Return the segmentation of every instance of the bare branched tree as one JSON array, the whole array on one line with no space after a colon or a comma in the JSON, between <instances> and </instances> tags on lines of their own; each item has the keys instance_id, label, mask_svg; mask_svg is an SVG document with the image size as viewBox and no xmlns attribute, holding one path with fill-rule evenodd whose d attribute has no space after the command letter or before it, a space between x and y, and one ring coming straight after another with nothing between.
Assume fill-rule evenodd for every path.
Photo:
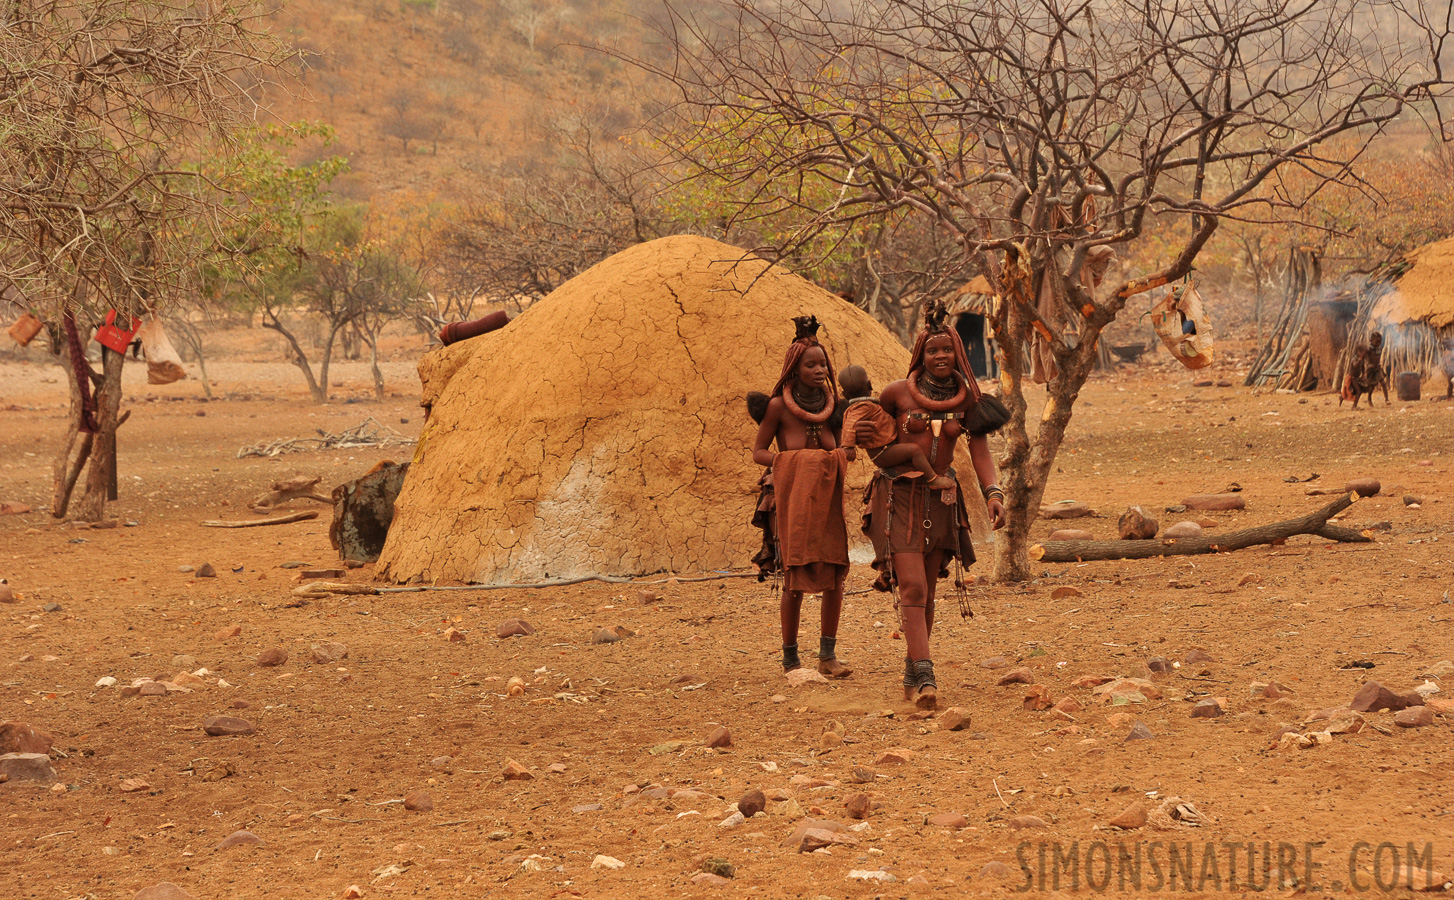
<instances>
[{"instance_id":1,"label":"bare branched tree","mask_svg":"<svg viewBox=\"0 0 1454 900\"><path fill-rule=\"evenodd\" d=\"M672 9L662 30L677 52L667 65L635 60L681 91L665 139L699 177L754 190L738 214L748 218L797 209L806 215L798 244L827 229L913 211L951 235L967 265L985 275L1001 302L993 326L1002 355L1002 397L1013 412L1001 465L1009 503L1009 538L996 544L996 578L1019 581L1029 576L1028 537L1080 388L1098 361L1098 338L1133 296L1184 278L1220 222L1300 207L1329 184L1355 181L1365 146L1417 103L1434 115L1448 85L1449 4L1412 5L1396 0L990 0L969 4L945 0L728 0L736 16L710 28ZM1183 223L1155 271L1098 286L1091 263L1171 222ZM1032 353L1040 358L1049 396L1031 435L1023 383ZM1305 174L1294 192L1279 178L1293 169ZM792 245L755 250L790 253Z\"/></svg>"},{"instance_id":2,"label":"bare branched tree","mask_svg":"<svg viewBox=\"0 0 1454 900\"><path fill-rule=\"evenodd\" d=\"M84 492L73 513L77 519L100 520L106 499L115 497L114 436L120 418L122 354L103 350L102 375L95 376L81 351L95 324L111 309L121 320L162 308L184 292L210 242L192 240L198 231L221 232L217 220L225 209L218 192L198 189L198 168L187 163L204 152L225 156L232 129L254 114L263 79L286 58L282 46L269 34L261 4L215 0L0 0L0 281L8 281L69 338L71 353L62 355L72 386L72 412L67 436L56 462L53 516L66 516L73 488L89 460Z\"/></svg>"}]
</instances>

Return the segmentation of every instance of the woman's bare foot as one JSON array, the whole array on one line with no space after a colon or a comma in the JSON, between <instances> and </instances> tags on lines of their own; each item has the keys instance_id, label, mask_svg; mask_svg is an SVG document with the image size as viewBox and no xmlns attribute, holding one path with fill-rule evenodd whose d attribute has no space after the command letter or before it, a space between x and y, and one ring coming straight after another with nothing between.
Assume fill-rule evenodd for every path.
<instances>
[{"instance_id":1,"label":"woman's bare foot","mask_svg":"<svg viewBox=\"0 0 1454 900\"><path fill-rule=\"evenodd\" d=\"M831 657L829 658L820 658L818 662L818 670L820 674L834 678L846 678L852 674L852 670L844 665L836 658Z\"/></svg>"},{"instance_id":2,"label":"woman's bare foot","mask_svg":"<svg viewBox=\"0 0 1454 900\"><path fill-rule=\"evenodd\" d=\"M934 710L937 705L937 684L935 680L932 661L926 659L913 662L912 667L914 684L912 689L906 684L906 700L912 700L920 710Z\"/></svg>"},{"instance_id":3,"label":"woman's bare foot","mask_svg":"<svg viewBox=\"0 0 1454 900\"><path fill-rule=\"evenodd\" d=\"M946 490L955 486L955 479L947 475L939 475L927 482L927 487L932 490Z\"/></svg>"}]
</instances>

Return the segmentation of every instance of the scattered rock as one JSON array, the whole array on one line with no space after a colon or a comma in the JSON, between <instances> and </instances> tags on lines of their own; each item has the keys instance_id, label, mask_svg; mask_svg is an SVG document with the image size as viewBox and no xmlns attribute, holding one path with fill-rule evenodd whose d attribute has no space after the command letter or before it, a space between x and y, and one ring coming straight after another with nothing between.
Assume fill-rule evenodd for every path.
<instances>
[{"instance_id":1,"label":"scattered rock","mask_svg":"<svg viewBox=\"0 0 1454 900\"><path fill-rule=\"evenodd\" d=\"M1009 819L1007 823L1008 827L1014 830L1027 829L1044 829L1049 827L1049 824L1041 818L1033 815L1020 815Z\"/></svg>"},{"instance_id":2,"label":"scattered rock","mask_svg":"<svg viewBox=\"0 0 1454 900\"><path fill-rule=\"evenodd\" d=\"M1041 518L1054 520L1069 519L1090 516L1094 515L1094 511L1088 504L1073 500L1064 500L1041 506L1040 511Z\"/></svg>"},{"instance_id":3,"label":"scattered rock","mask_svg":"<svg viewBox=\"0 0 1454 900\"><path fill-rule=\"evenodd\" d=\"M1223 711L1222 706L1213 699L1205 699L1195 704L1190 713L1191 717L1196 718L1213 718L1223 716Z\"/></svg>"},{"instance_id":4,"label":"scattered rock","mask_svg":"<svg viewBox=\"0 0 1454 900\"><path fill-rule=\"evenodd\" d=\"M1371 497L1381 493L1381 482L1375 478L1367 477L1348 481L1345 486L1344 491L1354 493L1363 498Z\"/></svg>"},{"instance_id":5,"label":"scattered rock","mask_svg":"<svg viewBox=\"0 0 1454 900\"><path fill-rule=\"evenodd\" d=\"M1087 541L1096 540L1093 533L1083 529L1058 529L1048 534L1047 541Z\"/></svg>"},{"instance_id":6,"label":"scattered rock","mask_svg":"<svg viewBox=\"0 0 1454 900\"><path fill-rule=\"evenodd\" d=\"M327 580L339 580L346 576L347 568L322 568L300 569L294 575L295 580L300 581Z\"/></svg>"},{"instance_id":7,"label":"scattered rock","mask_svg":"<svg viewBox=\"0 0 1454 900\"><path fill-rule=\"evenodd\" d=\"M0 753L0 776L3 776L5 781L20 781L24 780L47 781L55 780L57 776L49 757L43 753Z\"/></svg>"},{"instance_id":8,"label":"scattered rock","mask_svg":"<svg viewBox=\"0 0 1454 900\"><path fill-rule=\"evenodd\" d=\"M242 699L238 699L231 702L231 707L235 709L250 709L252 704L248 701Z\"/></svg>"},{"instance_id":9,"label":"scattered rock","mask_svg":"<svg viewBox=\"0 0 1454 900\"><path fill-rule=\"evenodd\" d=\"M8 604L16 602L14 592L11 586L7 584L0 583L0 603L4 603Z\"/></svg>"},{"instance_id":10,"label":"scattered rock","mask_svg":"<svg viewBox=\"0 0 1454 900\"><path fill-rule=\"evenodd\" d=\"M1174 670L1172 663L1164 657L1153 657L1147 660L1147 667L1153 675L1159 675L1163 676L1172 674Z\"/></svg>"},{"instance_id":11,"label":"scattered rock","mask_svg":"<svg viewBox=\"0 0 1454 900\"><path fill-rule=\"evenodd\" d=\"M939 725L941 730L954 731L959 731L969 726L971 722L971 715L968 710L960 707L950 707L938 716Z\"/></svg>"},{"instance_id":12,"label":"scattered rock","mask_svg":"<svg viewBox=\"0 0 1454 900\"><path fill-rule=\"evenodd\" d=\"M349 654L348 647L341 643L330 641L324 641L311 645L311 655L314 662L321 665L334 664L343 659L347 658Z\"/></svg>"},{"instance_id":13,"label":"scattered rock","mask_svg":"<svg viewBox=\"0 0 1454 900\"><path fill-rule=\"evenodd\" d=\"M430 812L434 810L434 802L432 797L427 791L417 791L407 794L404 798L403 806L407 811Z\"/></svg>"},{"instance_id":14,"label":"scattered rock","mask_svg":"<svg viewBox=\"0 0 1454 900\"><path fill-rule=\"evenodd\" d=\"M28 724L16 722L7 722L0 725L0 754L18 753L23 754L48 754L53 744L53 738L44 732L38 731Z\"/></svg>"},{"instance_id":15,"label":"scattered rock","mask_svg":"<svg viewBox=\"0 0 1454 900\"><path fill-rule=\"evenodd\" d=\"M967 827L969 823L967 819L964 815L957 813L942 813L928 817L927 823L932 826L957 830Z\"/></svg>"},{"instance_id":16,"label":"scattered rock","mask_svg":"<svg viewBox=\"0 0 1454 900\"><path fill-rule=\"evenodd\" d=\"M1060 713L1068 717L1082 711L1083 707L1079 701L1072 697L1067 696L1056 702L1052 708L1055 712Z\"/></svg>"},{"instance_id":17,"label":"scattered rock","mask_svg":"<svg viewBox=\"0 0 1454 900\"><path fill-rule=\"evenodd\" d=\"M1215 659L1209 654L1199 649L1194 649L1187 652L1183 658L1183 663L1189 666L1210 663L1214 663Z\"/></svg>"},{"instance_id":18,"label":"scattered rock","mask_svg":"<svg viewBox=\"0 0 1454 900\"><path fill-rule=\"evenodd\" d=\"M198 662L193 656L186 654L178 654L173 657L171 661L172 666L180 670L189 671L196 670L199 666Z\"/></svg>"},{"instance_id":19,"label":"scattered rock","mask_svg":"<svg viewBox=\"0 0 1454 900\"><path fill-rule=\"evenodd\" d=\"M182 574L190 574L195 572L195 567L188 565L178 565L177 571Z\"/></svg>"},{"instance_id":20,"label":"scattered rock","mask_svg":"<svg viewBox=\"0 0 1454 900\"><path fill-rule=\"evenodd\" d=\"M717 876L723 879L730 879L735 877L735 866L723 857L712 857L702 861L700 868L702 872Z\"/></svg>"},{"instance_id":21,"label":"scattered rock","mask_svg":"<svg viewBox=\"0 0 1454 900\"><path fill-rule=\"evenodd\" d=\"M448 642L455 643L464 643L467 639L464 633L452 627L448 627L443 631L443 636Z\"/></svg>"},{"instance_id":22,"label":"scattered rock","mask_svg":"<svg viewBox=\"0 0 1454 900\"><path fill-rule=\"evenodd\" d=\"M999 669L1008 668L1011 664L1004 656L993 656L983 660L979 663L980 667L993 670Z\"/></svg>"},{"instance_id":23,"label":"scattered rock","mask_svg":"<svg viewBox=\"0 0 1454 900\"><path fill-rule=\"evenodd\" d=\"M503 778L507 781L516 781L531 780L535 777L528 769L513 759L507 759L503 771Z\"/></svg>"},{"instance_id":24,"label":"scattered rock","mask_svg":"<svg viewBox=\"0 0 1454 900\"><path fill-rule=\"evenodd\" d=\"M978 874L981 879L996 878L1003 878L1012 877L1016 874L1014 869L1000 861L991 861L983 866Z\"/></svg>"},{"instance_id":25,"label":"scattered rock","mask_svg":"<svg viewBox=\"0 0 1454 900\"><path fill-rule=\"evenodd\" d=\"M221 629L213 635L216 640L225 640L240 636L242 632L241 625L234 625L227 628Z\"/></svg>"},{"instance_id":26,"label":"scattered rock","mask_svg":"<svg viewBox=\"0 0 1454 900\"><path fill-rule=\"evenodd\" d=\"M164 882L139 890L131 900L196 900L193 896L174 883Z\"/></svg>"},{"instance_id":27,"label":"scattered rock","mask_svg":"<svg viewBox=\"0 0 1454 900\"><path fill-rule=\"evenodd\" d=\"M857 784L866 784L873 783L876 778L876 773L872 770L863 766L855 766L850 770L849 777L850 781Z\"/></svg>"},{"instance_id":28,"label":"scattered rock","mask_svg":"<svg viewBox=\"0 0 1454 900\"><path fill-rule=\"evenodd\" d=\"M497 626L496 633L497 637L502 639L517 636L526 636L531 635L536 631L529 623L522 619L517 618L504 621Z\"/></svg>"},{"instance_id":29,"label":"scattered rock","mask_svg":"<svg viewBox=\"0 0 1454 900\"><path fill-rule=\"evenodd\" d=\"M848 814L851 818L861 820L867 819L872 807L871 797L864 793L854 793L845 798L845 806Z\"/></svg>"},{"instance_id":30,"label":"scattered rock","mask_svg":"<svg viewBox=\"0 0 1454 900\"><path fill-rule=\"evenodd\" d=\"M48 602L42 605L42 610L47 613L63 612L64 608L59 603L53 602Z\"/></svg>"},{"instance_id":31,"label":"scattered rock","mask_svg":"<svg viewBox=\"0 0 1454 900\"><path fill-rule=\"evenodd\" d=\"M811 683L827 683L827 679L815 669L804 666L787 672L786 678L790 686L799 687Z\"/></svg>"},{"instance_id":32,"label":"scattered rock","mask_svg":"<svg viewBox=\"0 0 1454 900\"><path fill-rule=\"evenodd\" d=\"M809 853L819 849L842 845L854 846L859 843L858 839L848 834L824 828L809 827L803 830L798 843L798 853Z\"/></svg>"},{"instance_id":33,"label":"scattered rock","mask_svg":"<svg viewBox=\"0 0 1454 900\"><path fill-rule=\"evenodd\" d=\"M860 870L857 869L849 871L847 878L850 880L883 883L887 884L897 882L897 878L891 873L881 870Z\"/></svg>"},{"instance_id":34,"label":"scattered rock","mask_svg":"<svg viewBox=\"0 0 1454 900\"><path fill-rule=\"evenodd\" d=\"M1114 827L1131 830L1143 827L1148 821L1148 810L1144 804L1137 802L1129 806L1114 818L1107 823Z\"/></svg>"},{"instance_id":35,"label":"scattered rock","mask_svg":"<svg viewBox=\"0 0 1454 900\"><path fill-rule=\"evenodd\" d=\"M1072 682L1072 686L1077 688L1096 687L1117 680L1111 676L1089 675L1083 675L1078 677Z\"/></svg>"},{"instance_id":36,"label":"scattered rock","mask_svg":"<svg viewBox=\"0 0 1454 900\"><path fill-rule=\"evenodd\" d=\"M594 803L580 804L572 807L572 813L579 814L589 812L600 811L604 809L604 805L598 802Z\"/></svg>"},{"instance_id":37,"label":"scattered rock","mask_svg":"<svg viewBox=\"0 0 1454 900\"><path fill-rule=\"evenodd\" d=\"M121 781L118 785L119 791L123 793L131 793L151 790L152 786L148 782L143 779L137 778L128 778Z\"/></svg>"},{"instance_id":38,"label":"scattered rock","mask_svg":"<svg viewBox=\"0 0 1454 900\"><path fill-rule=\"evenodd\" d=\"M638 602L643 606L652 604L660 600L660 595L655 591L648 589L642 589L638 591Z\"/></svg>"},{"instance_id":39,"label":"scattered rock","mask_svg":"<svg viewBox=\"0 0 1454 900\"><path fill-rule=\"evenodd\" d=\"M1328 724L1323 730L1331 734L1352 734L1361 732L1367 723L1364 717L1357 713L1346 709L1338 711L1328 719Z\"/></svg>"},{"instance_id":40,"label":"scattered rock","mask_svg":"<svg viewBox=\"0 0 1454 900\"><path fill-rule=\"evenodd\" d=\"M216 716L204 720L203 729L205 733L211 736L238 736L256 734L256 729L251 723L244 719L230 716Z\"/></svg>"},{"instance_id":41,"label":"scattered rock","mask_svg":"<svg viewBox=\"0 0 1454 900\"><path fill-rule=\"evenodd\" d=\"M842 735L834 731L826 731L820 738L819 746L821 750L830 751L838 748L842 746L844 742Z\"/></svg>"},{"instance_id":42,"label":"scattered rock","mask_svg":"<svg viewBox=\"0 0 1454 900\"><path fill-rule=\"evenodd\" d=\"M1188 539L1203 536L1203 528L1197 522L1183 521L1171 525L1163 531L1161 537L1165 539Z\"/></svg>"},{"instance_id":43,"label":"scattered rock","mask_svg":"<svg viewBox=\"0 0 1454 900\"><path fill-rule=\"evenodd\" d=\"M1245 499L1241 494L1229 493L1205 494L1193 495L1183 500L1181 505L1189 510L1212 511L1243 510L1246 505Z\"/></svg>"},{"instance_id":44,"label":"scattered rock","mask_svg":"<svg viewBox=\"0 0 1454 900\"><path fill-rule=\"evenodd\" d=\"M1130 540L1141 540L1153 538L1158 530L1158 522L1140 506L1132 506L1125 511L1118 520L1118 533L1121 539Z\"/></svg>"},{"instance_id":45,"label":"scattered rock","mask_svg":"<svg viewBox=\"0 0 1454 900\"><path fill-rule=\"evenodd\" d=\"M1050 597L1053 600L1057 600L1080 597L1084 596L1083 592L1076 588L1071 586L1059 586L1051 590Z\"/></svg>"},{"instance_id":46,"label":"scattered rock","mask_svg":"<svg viewBox=\"0 0 1454 900\"><path fill-rule=\"evenodd\" d=\"M357 884L346 887L340 896L344 900L357 900L365 896L365 890Z\"/></svg>"},{"instance_id":47,"label":"scattered rock","mask_svg":"<svg viewBox=\"0 0 1454 900\"><path fill-rule=\"evenodd\" d=\"M1398 711L1394 717L1394 725L1405 728L1413 728L1433 725L1434 717L1433 711L1426 706L1416 706Z\"/></svg>"},{"instance_id":48,"label":"scattered rock","mask_svg":"<svg viewBox=\"0 0 1454 900\"><path fill-rule=\"evenodd\" d=\"M286 650L279 648L270 648L260 653L257 659L256 664L260 667L275 667L283 665L288 661L289 655Z\"/></svg>"},{"instance_id":49,"label":"scattered rock","mask_svg":"<svg viewBox=\"0 0 1454 900\"><path fill-rule=\"evenodd\" d=\"M900 765L911 764L918 754L914 751L901 748L895 748L884 752L876 761L876 765Z\"/></svg>"},{"instance_id":50,"label":"scattered rock","mask_svg":"<svg viewBox=\"0 0 1454 900\"><path fill-rule=\"evenodd\" d=\"M1017 684L1032 684L1034 679L1032 671L1027 667L1017 667L1007 672L997 681L997 685L1001 686L1005 686Z\"/></svg>"},{"instance_id":51,"label":"scattered rock","mask_svg":"<svg viewBox=\"0 0 1454 900\"><path fill-rule=\"evenodd\" d=\"M711 748L724 748L732 746L732 738L729 729L724 726L719 726L711 732L706 741L706 745Z\"/></svg>"},{"instance_id":52,"label":"scattered rock","mask_svg":"<svg viewBox=\"0 0 1454 900\"><path fill-rule=\"evenodd\" d=\"M164 696L168 693L166 685L160 682L149 681L139 686L138 692L140 696Z\"/></svg>"},{"instance_id":53,"label":"scattered rock","mask_svg":"<svg viewBox=\"0 0 1454 900\"><path fill-rule=\"evenodd\" d=\"M1403 502L1406 507L1422 507L1424 501L1423 497L1419 495L1407 494L1402 498Z\"/></svg>"},{"instance_id":54,"label":"scattered rock","mask_svg":"<svg viewBox=\"0 0 1454 900\"><path fill-rule=\"evenodd\" d=\"M1308 735L1291 730L1281 733L1276 741L1275 748L1280 751L1307 749L1314 747L1318 742Z\"/></svg>"},{"instance_id":55,"label":"scattered rock","mask_svg":"<svg viewBox=\"0 0 1454 900\"><path fill-rule=\"evenodd\" d=\"M1048 687L1036 684L1029 687L1022 701L1022 708L1031 711L1042 711L1050 708L1053 704Z\"/></svg>"},{"instance_id":56,"label":"scattered rock","mask_svg":"<svg viewBox=\"0 0 1454 900\"><path fill-rule=\"evenodd\" d=\"M226 837L215 848L220 851L245 846L264 846L264 841L256 835L249 831L239 830Z\"/></svg>"},{"instance_id":57,"label":"scattered rock","mask_svg":"<svg viewBox=\"0 0 1454 900\"><path fill-rule=\"evenodd\" d=\"M1150 680L1139 678L1118 678L1095 688L1094 693L1100 695L1103 701L1117 705L1124 703L1138 703L1162 698L1162 693Z\"/></svg>"},{"instance_id":58,"label":"scattered rock","mask_svg":"<svg viewBox=\"0 0 1454 900\"><path fill-rule=\"evenodd\" d=\"M209 562L205 562L196 569L196 576L206 578L212 578L216 577L216 570Z\"/></svg>"},{"instance_id":59,"label":"scattered rock","mask_svg":"<svg viewBox=\"0 0 1454 900\"><path fill-rule=\"evenodd\" d=\"M1154 739L1154 735L1145 724L1138 720L1132 727L1130 731L1124 739L1123 737L1123 743L1139 740L1149 740Z\"/></svg>"},{"instance_id":60,"label":"scattered rock","mask_svg":"<svg viewBox=\"0 0 1454 900\"><path fill-rule=\"evenodd\" d=\"M590 868L593 869L618 870L624 868L626 863L616 858L605 855L597 855L592 860Z\"/></svg>"},{"instance_id":61,"label":"scattered rock","mask_svg":"<svg viewBox=\"0 0 1454 900\"><path fill-rule=\"evenodd\" d=\"M606 628L602 628L592 637L592 643L598 645L618 642L622 639L614 630Z\"/></svg>"},{"instance_id":62,"label":"scattered rock","mask_svg":"<svg viewBox=\"0 0 1454 900\"><path fill-rule=\"evenodd\" d=\"M1364 712L1388 710L1399 711L1411 706L1422 705L1422 699L1416 694L1400 695L1375 681L1369 681L1364 684L1349 703L1349 708L1354 711Z\"/></svg>"},{"instance_id":63,"label":"scattered rock","mask_svg":"<svg viewBox=\"0 0 1454 900\"><path fill-rule=\"evenodd\" d=\"M737 808L743 816L749 819L766 809L767 800L762 790L755 789L744 794L737 803Z\"/></svg>"},{"instance_id":64,"label":"scattered rock","mask_svg":"<svg viewBox=\"0 0 1454 900\"><path fill-rule=\"evenodd\" d=\"M728 879L722 877L711 873L703 872L698 872L692 876L691 880L692 884L700 886L722 886L731 883Z\"/></svg>"}]
</instances>

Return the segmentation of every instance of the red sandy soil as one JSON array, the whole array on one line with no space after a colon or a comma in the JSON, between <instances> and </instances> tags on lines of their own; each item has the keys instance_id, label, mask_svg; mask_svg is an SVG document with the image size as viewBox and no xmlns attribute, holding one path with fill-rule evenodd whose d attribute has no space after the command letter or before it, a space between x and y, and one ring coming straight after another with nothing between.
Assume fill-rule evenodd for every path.
<instances>
[{"instance_id":1,"label":"red sandy soil","mask_svg":"<svg viewBox=\"0 0 1454 900\"><path fill-rule=\"evenodd\" d=\"M251 516L246 501L292 473L323 474L326 488L409 450L356 450L237 460L240 445L352 426L369 414L412 435L421 424L409 381L393 372L388 401L307 405L289 371L247 362L216 366L229 398L202 404L196 383L134 388L121 440L119 528L64 528L45 515L51 458L64 420L62 384L41 364L0 364L0 496L43 511L0 517L0 571L19 598L0 608L0 717L52 733L60 791L32 782L0 784L0 898L123 898L164 880L205 898L338 897L352 884L370 896L670 897L728 892L764 897L1005 896L1024 884L1020 861L1029 863L1032 893L1051 889L1054 850L1078 841L1082 893L1086 847L1105 840L1111 853L1156 841L1165 878L1167 842L1195 850L1197 878L1213 841L1221 880L1198 880L1203 894L1239 892L1248 872L1243 848L1231 886L1224 842L1295 844L1299 880L1308 841L1320 885L1349 884L1349 855L1358 843L1431 846L1433 869L1454 874L1451 716L1419 729L1394 727L1392 712L1367 713L1370 728L1303 751L1269 749L1279 731L1319 709L1346 704L1370 677L1404 693L1450 657L1454 405L1426 401L1352 412L1329 396L1257 395L1242 388L1192 388L1187 373L1143 369L1088 384L1047 499L1084 499L1099 517L1035 526L1037 539L1063 524L1114 537L1116 516L1132 503L1160 513L1187 495L1241 484L1246 511L1210 514L1221 530L1297 516L1326 502L1304 492L1374 475L1384 490L1343 515L1352 527L1390 523L1373 544L1332 545L1311 536L1231 554L1134 562L1037 565L1034 583L974 588L972 620L944 605L934 639L943 706L966 708L971 724L953 733L914 713L898 694L903 650L889 598L867 591L869 569L854 567L839 650L857 672L847 681L790 688L777 666L776 597L751 579L659 585L660 601L643 606L633 586L387 594L297 601L290 562L332 563L325 518L263 529L214 530L200 520ZM1162 698L1113 708L1071 682L1082 675L1148 676L1148 658L1180 660L1193 649L1212 656L1155 681ZM802 814L850 825L845 800L864 791L876 802L855 844L808 855L785 843ZM1192 803L1206 823L1116 832L1106 824L1136 800L1153 809L1171 795ZM1027 686L996 686L1004 672L979 665L993 655L1029 668L1053 699L1076 698L1074 720L1021 707ZM191 693L125 698L120 689L138 677L172 678L183 665L212 671ZM751 787L794 797L735 829L717 825ZM258 728L252 737L206 737L200 723L217 714L244 716ZM690 883L709 856L736 867L727 887ZM346 644L346 660L314 664L309 647L323 640ZM520 616L536 628L529 637L495 638L496 624ZM1191 719L1194 700L1226 697L1222 718ZM1275 681L1289 689L1281 700L1252 699L1250 683ZM345 366L346 398L366 395L366 371ZM1374 884L1372 848L1353 859L1358 884ZM214 849L241 828L257 834L263 846ZM432 794L433 811L407 811L398 800L417 790ZM598 629L622 625L636 633L615 644L592 644ZM731 729L730 748L704 746L715 723ZM850 870L885 870L893 884L849 879ZM801 640L807 657L818 635L812 604ZM281 668L255 664L269 647L289 652ZM533 780L504 781L507 759L528 768ZM965 828L927 824L938 813L963 813ZM909 763L879 762L894 747L915 751ZM1122 743L1137 719L1156 737ZM598 853L623 861L623 869L590 868ZM1454 678L1447 674L1434 698L1454 698ZM873 770L871 784L851 783L854 766ZM178 571L209 561L217 578ZM123 793L122 779L142 779L150 788ZM1009 864L1009 874L981 874L992 860ZM523 696L506 695L513 676L528 683ZM223 762L235 775L203 779ZM701 792L667 797L653 787Z\"/></svg>"}]
</instances>

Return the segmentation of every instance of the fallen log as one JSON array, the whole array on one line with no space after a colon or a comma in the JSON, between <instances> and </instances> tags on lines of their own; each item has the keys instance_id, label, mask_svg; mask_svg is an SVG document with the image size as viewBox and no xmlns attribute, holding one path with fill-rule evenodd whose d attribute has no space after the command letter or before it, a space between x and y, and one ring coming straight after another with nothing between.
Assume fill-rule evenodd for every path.
<instances>
[{"instance_id":1,"label":"fallen log","mask_svg":"<svg viewBox=\"0 0 1454 900\"><path fill-rule=\"evenodd\" d=\"M294 588L293 594L302 597L322 597L331 594L358 595L371 595L378 594L379 590L372 585L361 583L345 583L317 581Z\"/></svg>"},{"instance_id":2,"label":"fallen log","mask_svg":"<svg viewBox=\"0 0 1454 900\"><path fill-rule=\"evenodd\" d=\"M1371 534L1328 523L1328 519L1342 512L1358 500L1357 494L1351 492L1327 506L1301 517L1213 536L1205 535L1194 538L1098 541L1048 541L1032 546L1029 553L1032 560L1048 562L1075 562L1149 558L1235 551L1257 545L1278 543L1292 536L1303 534L1317 535L1337 542L1372 543Z\"/></svg>"},{"instance_id":3,"label":"fallen log","mask_svg":"<svg viewBox=\"0 0 1454 900\"><path fill-rule=\"evenodd\" d=\"M318 518L320 514L318 511L306 511L268 518L230 521L212 520L205 520L200 523L203 527L224 528L234 528L255 527L290 523Z\"/></svg>"},{"instance_id":4,"label":"fallen log","mask_svg":"<svg viewBox=\"0 0 1454 900\"><path fill-rule=\"evenodd\" d=\"M319 493L315 490L322 479L321 475L310 479L305 476L298 476L292 479L273 483L271 491L255 498L250 505L255 512L264 513L277 506L295 499L307 499L332 505L332 498Z\"/></svg>"}]
</instances>

